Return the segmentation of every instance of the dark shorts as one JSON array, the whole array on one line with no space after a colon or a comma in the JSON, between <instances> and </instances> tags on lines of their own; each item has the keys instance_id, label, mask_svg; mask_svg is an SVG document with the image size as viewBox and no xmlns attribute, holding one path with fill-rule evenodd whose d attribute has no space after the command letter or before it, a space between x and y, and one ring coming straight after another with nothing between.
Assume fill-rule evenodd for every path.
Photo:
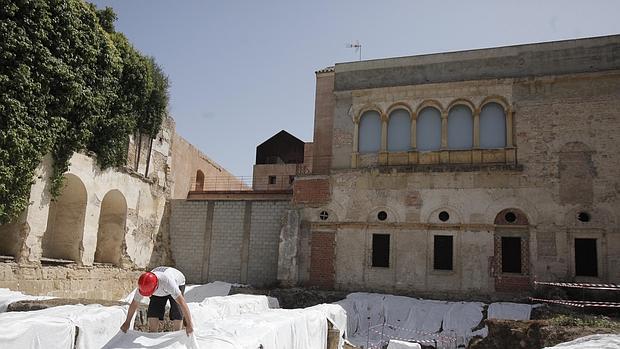
<instances>
[{"instance_id":1,"label":"dark shorts","mask_svg":"<svg viewBox=\"0 0 620 349\"><path fill-rule=\"evenodd\" d=\"M166 303L170 300L170 310L169 314L170 320L182 320L183 316L182 312L179 306L172 296L170 295L162 297L153 295L150 298L149 306L147 312L147 318L158 318L159 320L163 320L165 311ZM185 285L182 285L178 287L183 295L184 293Z\"/></svg>"}]
</instances>

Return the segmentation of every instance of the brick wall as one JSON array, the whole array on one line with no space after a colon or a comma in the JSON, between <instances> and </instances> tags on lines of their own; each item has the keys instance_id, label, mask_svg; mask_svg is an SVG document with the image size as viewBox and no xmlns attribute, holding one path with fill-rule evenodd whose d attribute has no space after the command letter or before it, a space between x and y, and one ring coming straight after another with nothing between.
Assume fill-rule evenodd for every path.
<instances>
[{"instance_id":1,"label":"brick wall","mask_svg":"<svg viewBox=\"0 0 620 349\"><path fill-rule=\"evenodd\" d=\"M329 179L307 179L299 178L295 180L293 190L293 202L296 204L318 205L329 201L331 196L330 193Z\"/></svg>"},{"instance_id":2,"label":"brick wall","mask_svg":"<svg viewBox=\"0 0 620 349\"><path fill-rule=\"evenodd\" d=\"M289 201L256 201L242 200L234 201L222 200L216 201L174 200L171 212L171 248L176 267L184 273L189 283L203 283L217 280L236 283L247 283L257 286L273 285L277 282L278 249L282 220L290 206Z\"/></svg>"},{"instance_id":3,"label":"brick wall","mask_svg":"<svg viewBox=\"0 0 620 349\"><path fill-rule=\"evenodd\" d=\"M495 279L495 290L499 292L508 292L513 293L516 291L527 291L531 290L531 282L529 276L497 276Z\"/></svg>"},{"instance_id":4,"label":"brick wall","mask_svg":"<svg viewBox=\"0 0 620 349\"><path fill-rule=\"evenodd\" d=\"M312 232L311 242L310 278L309 283L312 285L330 289L334 289L335 271L334 267L335 253L335 233L331 232Z\"/></svg>"}]
</instances>

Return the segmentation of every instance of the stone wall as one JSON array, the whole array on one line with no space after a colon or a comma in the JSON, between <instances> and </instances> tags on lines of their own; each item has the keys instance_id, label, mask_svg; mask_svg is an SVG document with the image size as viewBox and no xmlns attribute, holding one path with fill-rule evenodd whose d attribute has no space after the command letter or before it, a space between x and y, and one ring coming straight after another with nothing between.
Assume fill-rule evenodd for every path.
<instances>
[{"instance_id":1,"label":"stone wall","mask_svg":"<svg viewBox=\"0 0 620 349\"><path fill-rule=\"evenodd\" d=\"M136 287L136 281L140 274L138 270L125 269L109 266L98 266L82 267L22 265L6 262L0 264L0 287L18 290L26 294L52 296L62 298L80 298L114 300L122 299Z\"/></svg>"},{"instance_id":2,"label":"stone wall","mask_svg":"<svg viewBox=\"0 0 620 349\"><path fill-rule=\"evenodd\" d=\"M331 128L332 135L329 141L315 139L315 149L331 148L331 169L328 176L318 173L297 179L293 202L302 210L302 224L308 224L311 238L300 249L311 250L310 254L300 256L300 265L310 264L310 284L322 285L331 277L321 256L329 251L321 241L328 230L335 233L334 286L340 289L359 290L473 293L489 294L498 291L531 290L533 280L558 281L620 282L620 230L618 214L620 210L619 148L620 62L615 52L620 45L620 36L601 38L355 63L335 65L335 91L328 97L317 94L316 106L333 104L332 118L315 116L315 130ZM438 152L419 152L414 148L404 154L404 162L394 161L388 151L362 155L357 153L357 130L360 114L365 110L379 110L383 116L383 138L390 110L399 107L411 111L412 119L423 106L436 105L445 115L453 104L471 105L474 116L488 100L499 101L506 109L507 146L503 149L455 151L443 147ZM575 270L575 238L596 240L597 276L579 276ZM518 237L521 242L521 273L502 272L501 237ZM434 235L453 236L453 270L435 270ZM389 234L389 267L373 267L373 234ZM519 74L511 74L515 58L530 57ZM502 66L500 78L488 78L496 62L502 61L510 66ZM314 181L328 188L324 197L317 199L318 191L309 189ZM509 223L504 215L508 212L523 216ZM457 64L465 69L436 69ZM551 68L549 61L566 62ZM425 70L428 75L406 72ZM317 90L322 82L317 73ZM426 162L430 154L438 157Z\"/></svg>"},{"instance_id":3,"label":"stone wall","mask_svg":"<svg viewBox=\"0 0 620 349\"><path fill-rule=\"evenodd\" d=\"M171 245L173 257L177 268L184 272L189 282L199 283L217 280L238 283L246 283L259 286L266 286L277 282L278 262L278 248L280 240L280 231L284 223L290 204L288 200L173 200L171 207Z\"/></svg>"},{"instance_id":4,"label":"stone wall","mask_svg":"<svg viewBox=\"0 0 620 349\"><path fill-rule=\"evenodd\" d=\"M174 197L186 198L198 170L202 171L207 180L212 176L238 182L231 174L212 161L176 133L174 121L168 117L163 121L161 131L152 139L146 135L135 134L130 137L126 166L102 170L97 163L95 153L75 153L70 160L69 170L64 174L65 183L60 196L52 200L49 190L49 178L52 171L52 156L46 156L37 168L30 194L30 205L16 220L0 227L0 255L2 260L14 260L19 264L4 265L0 286L30 292L61 293L65 296L72 296L99 297L100 292L126 291L129 280L135 284L133 269L172 264L169 233L170 225L169 198ZM95 279L109 289L97 292ZM84 280L84 287L78 287L80 280Z\"/></svg>"}]
</instances>

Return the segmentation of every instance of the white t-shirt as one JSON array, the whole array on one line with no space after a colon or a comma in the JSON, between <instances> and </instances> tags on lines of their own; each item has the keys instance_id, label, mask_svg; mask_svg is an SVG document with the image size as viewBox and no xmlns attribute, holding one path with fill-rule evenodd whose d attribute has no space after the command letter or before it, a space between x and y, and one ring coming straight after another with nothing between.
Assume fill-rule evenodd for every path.
<instances>
[{"instance_id":1,"label":"white t-shirt","mask_svg":"<svg viewBox=\"0 0 620 349\"><path fill-rule=\"evenodd\" d=\"M151 271L158 277L158 286L152 295L163 297L170 295L175 299L179 297L181 293L179 286L185 285L185 276L178 270L171 267L160 266ZM140 302L143 297L137 289L134 295L134 301Z\"/></svg>"}]
</instances>

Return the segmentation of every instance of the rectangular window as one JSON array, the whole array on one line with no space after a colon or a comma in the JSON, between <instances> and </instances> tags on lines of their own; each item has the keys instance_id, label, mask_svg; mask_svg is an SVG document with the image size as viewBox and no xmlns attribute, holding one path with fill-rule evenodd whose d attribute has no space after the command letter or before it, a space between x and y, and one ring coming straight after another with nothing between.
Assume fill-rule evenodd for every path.
<instances>
[{"instance_id":1,"label":"rectangular window","mask_svg":"<svg viewBox=\"0 0 620 349\"><path fill-rule=\"evenodd\" d=\"M522 273L521 248L521 237L501 237L501 251L502 273Z\"/></svg>"},{"instance_id":2,"label":"rectangular window","mask_svg":"<svg viewBox=\"0 0 620 349\"><path fill-rule=\"evenodd\" d=\"M372 234L372 267L389 267L390 241L390 234Z\"/></svg>"},{"instance_id":3,"label":"rectangular window","mask_svg":"<svg viewBox=\"0 0 620 349\"><path fill-rule=\"evenodd\" d=\"M276 176L269 176L268 178L268 182L270 185L275 184L276 184Z\"/></svg>"},{"instance_id":4,"label":"rectangular window","mask_svg":"<svg viewBox=\"0 0 620 349\"><path fill-rule=\"evenodd\" d=\"M453 270L453 236L435 235L434 238L434 270Z\"/></svg>"},{"instance_id":5,"label":"rectangular window","mask_svg":"<svg viewBox=\"0 0 620 349\"><path fill-rule=\"evenodd\" d=\"M575 238L575 270L576 276L585 276L598 277L598 263L597 252L596 239L584 238Z\"/></svg>"}]
</instances>

